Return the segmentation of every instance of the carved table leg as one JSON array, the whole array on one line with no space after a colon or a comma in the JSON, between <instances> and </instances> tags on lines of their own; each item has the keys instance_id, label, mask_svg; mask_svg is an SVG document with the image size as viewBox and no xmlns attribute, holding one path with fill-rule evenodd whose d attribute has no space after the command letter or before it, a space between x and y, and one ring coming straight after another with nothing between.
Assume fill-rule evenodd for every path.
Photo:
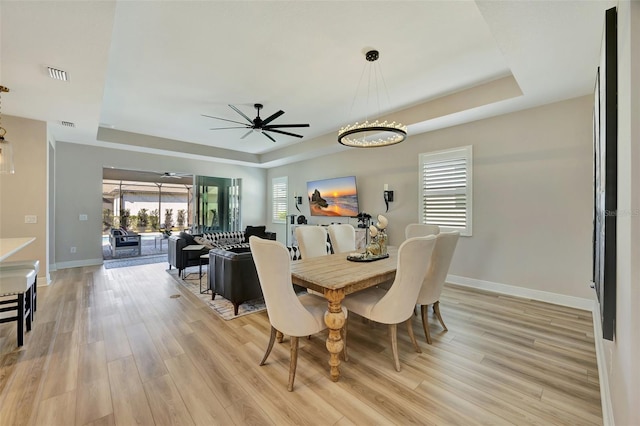
<instances>
[{"instance_id":1,"label":"carved table leg","mask_svg":"<svg viewBox=\"0 0 640 426\"><path fill-rule=\"evenodd\" d=\"M341 330L345 322L345 316L342 310L341 303L345 296L344 290L339 289L337 290L329 290L325 291L325 296L328 301L328 312L325 313L325 323L329 329L329 333L326 342L326 347L330 354L330 360L329 360L331 380L337 382L340 376L339 369L340 362L339 355L343 350L344 343L341 336Z\"/></svg>"}]
</instances>

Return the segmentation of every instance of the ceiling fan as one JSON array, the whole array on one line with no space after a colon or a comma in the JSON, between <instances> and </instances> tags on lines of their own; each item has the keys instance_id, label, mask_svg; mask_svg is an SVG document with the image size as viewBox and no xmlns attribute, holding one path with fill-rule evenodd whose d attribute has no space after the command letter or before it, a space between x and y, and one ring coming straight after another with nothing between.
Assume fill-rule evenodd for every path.
<instances>
[{"instance_id":1,"label":"ceiling fan","mask_svg":"<svg viewBox=\"0 0 640 426\"><path fill-rule=\"evenodd\" d=\"M227 105L249 122L247 123L202 114L202 116L239 124L242 126L219 128L213 128L210 130L235 129L250 129L240 138L243 139L253 132L256 131L261 133L273 142L277 142L271 135L265 132L272 132L300 138L304 137L301 135L285 131L278 129L285 128L309 127L309 124L269 124L274 120L284 114L284 111L280 110L277 112L264 119L260 118L260 111L264 106L261 104L257 103L253 105L257 111L257 117L252 120L235 106L231 104Z\"/></svg>"},{"instance_id":2,"label":"ceiling fan","mask_svg":"<svg viewBox=\"0 0 640 426\"><path fill-rule=\"evenodd\" d=\"M189 173L181 173L169 172L165 172L160 174L160 178L167 178L180 179L184 177L189 177L193 175Z\"/></svg>"}]
</instances>

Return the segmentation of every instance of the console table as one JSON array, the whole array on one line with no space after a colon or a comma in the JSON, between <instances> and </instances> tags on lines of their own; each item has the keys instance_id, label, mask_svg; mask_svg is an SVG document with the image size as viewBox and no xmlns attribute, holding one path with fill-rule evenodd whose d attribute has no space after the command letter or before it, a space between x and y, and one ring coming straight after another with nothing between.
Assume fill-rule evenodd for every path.
<instances>
[{"instance_id":1,"label":"console table","mask_svg":"<svg viewBox=\"0 0 640 426\"><path fill-rule=\"evenodd\" d=\"M355 231L355 236L356 250L360 251L365 249L367 242L367 233L368 229L364 228L360 228L354 227ZM295 233L295 229L300 226L329 226L327 225L291 225L291 246L298 246L297 239Z\"/></svg>"}]
</instances>

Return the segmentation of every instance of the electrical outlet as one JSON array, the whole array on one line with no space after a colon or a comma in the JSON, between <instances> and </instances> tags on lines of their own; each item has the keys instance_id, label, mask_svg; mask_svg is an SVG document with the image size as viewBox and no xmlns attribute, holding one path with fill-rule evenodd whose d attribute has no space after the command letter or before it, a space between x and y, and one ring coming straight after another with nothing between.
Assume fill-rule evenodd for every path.
<instances>
[{"instance_id":1,"label":"electrical outlet","mask_svg":"<svg viewBox=\"0 0 640 426\"><path fill-rule=\"evenodd\" d=\"M76 247L70 247L70 253L76 253L77 249Z\"/></svg>"},{"instance_id":2,"label":"electrical outlet","mask_svg":"<svg viewBox=\"0 0 640 426\"><path fill-rule=\"evenodd\" d=\"M79 221L87 221L88 219L88 215L86 214L80 214L79 217Z\"/></svg>"},{"instance_id":3,"label":"electrical outlet","mask_svg":"<svg viewBox=\"0 0 640 426\"><path fill-rule=\"evenodd\" d=\"M24 223L32 224L36 224L37 222L37 216L35 215L25 215Z\"/></svg>"}]
</instances>

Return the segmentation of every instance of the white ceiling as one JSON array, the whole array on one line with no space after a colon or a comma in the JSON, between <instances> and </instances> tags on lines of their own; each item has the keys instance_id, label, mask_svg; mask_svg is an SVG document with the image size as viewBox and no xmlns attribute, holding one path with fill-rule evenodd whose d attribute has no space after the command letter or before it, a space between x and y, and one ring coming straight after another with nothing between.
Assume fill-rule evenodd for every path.
<instances>
[{"instance_id":1,"label":"white ceiling","mask_svg":"<svg viewBox=\"0 0 640 426\"><path fill-rule=\"evenodd\" d=\"M604 12L614 1L240 1L0 1L1 47L0 83L12 90L2 97L2 113L46 121L55 140L178 155L266 167L345 149L336 143L335 133L342 124L379 114L402 118L412 134L591 93L598 62ZM245 130L209 130L231 124L201 116L205 114L235 120L243 119L226 105L234 104L250 117L255 117L254 103L264 103L263 118L281 109L286 113L273 123L310 123L310 128L294 129L303 139L278 135L274 144L258 132L240 140ZM380 107L366 103L366 82L358 84L366 62L363 53L369 48L380 50L380 64L387 90L382 89ZM46 66L64 69L70 76L68 83L49 79ZM76 128L61 127L61 121L75 122Z\"/></svg>"}]
</instances>

